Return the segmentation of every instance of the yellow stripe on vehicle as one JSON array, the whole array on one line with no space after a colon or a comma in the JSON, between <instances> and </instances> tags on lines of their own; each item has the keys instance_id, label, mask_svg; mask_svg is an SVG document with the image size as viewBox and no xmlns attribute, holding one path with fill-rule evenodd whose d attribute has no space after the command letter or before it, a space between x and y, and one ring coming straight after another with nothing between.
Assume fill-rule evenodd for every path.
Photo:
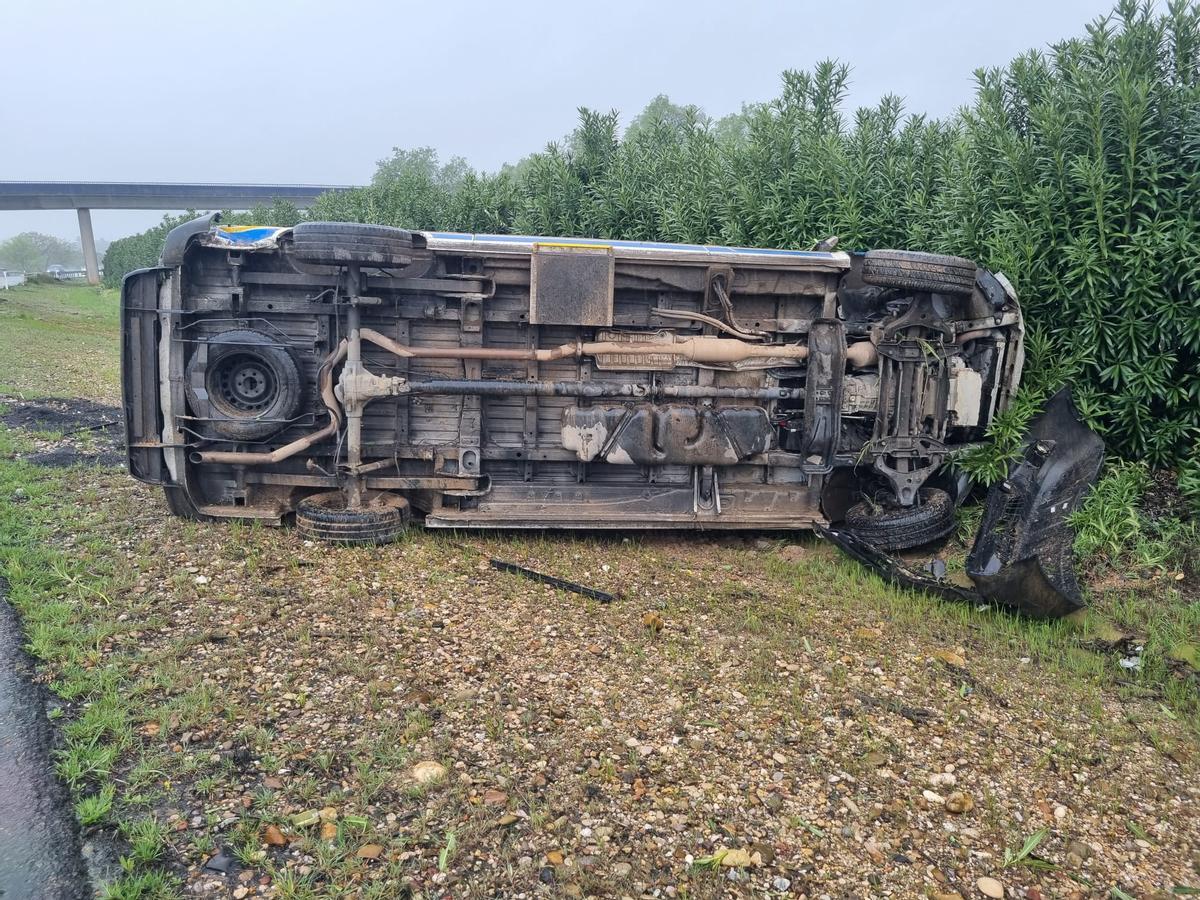
<instances>
[{"instance_id":1,"label":"yellow stripe on vehicle","mask_svg":"<svg viewBox=\"0 0 1200 900\"><path fill-rule=\"evenodd\" d=\"M572 243L544 243L534 242L534 249L566 249L589 250L600 250L607 251L613 249L612 245L586 244Z\"/></svg>"}]
</instances>

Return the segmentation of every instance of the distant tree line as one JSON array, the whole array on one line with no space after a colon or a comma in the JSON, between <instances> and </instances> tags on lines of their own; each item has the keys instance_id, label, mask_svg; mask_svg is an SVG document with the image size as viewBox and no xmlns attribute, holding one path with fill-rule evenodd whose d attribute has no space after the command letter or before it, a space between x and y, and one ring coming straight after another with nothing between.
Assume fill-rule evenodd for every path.
<instances>
[{"instance_id":1,"label":"distant tree line","mask_svg":"<svg viewBox=\"0 0 1200 900\"><path fill-rule=\"evenodd\" d=\"M45 272L49 266L57 264L69 268L75 268L83 265L82 252L78 243L37 232L24 232L0 242L0 269L33 273Z\"/></svg>"},{"instance_id":2,"label":"distant tree line","mask_svg":"<svg viewBox=\"0 0 1200 900\"><path fill-rule=\"evenodd\" d=\"M1175 0L1159 15L1150 2L1123 0L1108 17L1088 25L1084 35L1017 58L1005 67L978 70L974 102L945 121L907 114L896 96L844 115L848 68L833 62L783 74L780 96L715 122L694 107L680 107L659 96L621 133L617 114L581 109L579 125L568 138L495 173L480 173L459 158L442 163L433 149L395 150L367 187L318 197L307 217L431 229L564 235L803 248L836 233L843 248L900 247L965 255L1010 276L1022 297L1030 327L1025 399L994 429L999 445L1012 447L1024 421L1048 389L1070 381L1080 408L1119 453L1162 466L1195 457L1200 425L1200 17L1200 4ZM130 265L152 263L169 222L156 230L112 244L106 257L107 277L115 281ZM996 455L973 462L985 476Z\"/></svg>"}]
</instances>

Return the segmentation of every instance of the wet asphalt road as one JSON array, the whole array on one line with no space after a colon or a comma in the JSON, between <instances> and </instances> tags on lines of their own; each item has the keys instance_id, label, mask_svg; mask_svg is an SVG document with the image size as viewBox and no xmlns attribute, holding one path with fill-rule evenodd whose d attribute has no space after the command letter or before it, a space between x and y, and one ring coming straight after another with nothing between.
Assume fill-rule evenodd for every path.
<instances>
[{"instance_id":1,"label":"wet asphalt road","mask_svg":"<svg viewBox=\"0 0 1200 900\"><path fill-rule=\"evenodd\" d=\"M54 775L51 757L51 726L46 717L44 690L32 683L33 668L24 652L16 616L4 597L6 585L0 577L0 900L80 900L92 896L67 791Z\"/></svg>"}]
</instances>

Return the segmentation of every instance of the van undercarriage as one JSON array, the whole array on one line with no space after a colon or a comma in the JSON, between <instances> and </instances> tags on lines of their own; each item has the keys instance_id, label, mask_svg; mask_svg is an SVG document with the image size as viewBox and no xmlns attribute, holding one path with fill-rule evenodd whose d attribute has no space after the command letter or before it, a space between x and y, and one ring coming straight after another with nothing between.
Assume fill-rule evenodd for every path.
<instances>
[{"instance_id":1,"label":"van undercarriage","mask_svg":"<svg viewBox=\"0 0 1200 900\"><path fill-rule=\"evenodd\" d=\"M386 539L415 512L428 527L790 529L851 519L881 537L885 549L925 542L945 533L959 486L945 465L952 451L977 441L1014 390L1020 376L1022 322L1014 291L1006 280L959 258L893 251L853 254L414 232L342 223L306 223L293 229L220 228L210 217L178 228L168 240L161 266L130 274L123 289L124 369L130 472L165 488L175 513L280 522L293 515L314 536L346 541Z\"/></svg>"}]
</instances>

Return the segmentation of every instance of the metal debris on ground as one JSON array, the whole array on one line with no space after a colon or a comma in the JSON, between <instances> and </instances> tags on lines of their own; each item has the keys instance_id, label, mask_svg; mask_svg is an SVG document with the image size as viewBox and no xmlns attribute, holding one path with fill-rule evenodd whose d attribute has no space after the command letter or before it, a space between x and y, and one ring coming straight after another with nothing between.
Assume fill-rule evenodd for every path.
<instances>
[{"instance_id":1,"label":"metal debris on ground","mask_svg":"<svg viewBox=\"0 0 1200 900\"><path fill-rule=\"evenodd\" d=\"M609 603L617 598L613 595L600 590L582 585L553 576L540 573L522 566L493 558L489 560L491 566L498 570L520 575L529 579L579 594L603 603Z\"/></svg>"},{"instance_id":2,"label":"metal debris on ground","mask_svg":"<svg viewBox=\"0 0 1200 900\"><path fill-rule=\"evenodd\" d=\"M1011 465L1007 478L989 488L983 518L966 561L966 573L976 587L964 587L947 580L945 561L934 559L921 573L884 552L865 536L847 528L814 527L818 534L895 586L923 591L947 599L990 605L1035 618L1059 618L1083 608L1084 602L1072 563L1073 530L1069 521L1098 477L1104 455L1104 441L1083 422L1066 387L1050 398L1028 428L1020 458Z\"/></svg>"}]
</instances>

